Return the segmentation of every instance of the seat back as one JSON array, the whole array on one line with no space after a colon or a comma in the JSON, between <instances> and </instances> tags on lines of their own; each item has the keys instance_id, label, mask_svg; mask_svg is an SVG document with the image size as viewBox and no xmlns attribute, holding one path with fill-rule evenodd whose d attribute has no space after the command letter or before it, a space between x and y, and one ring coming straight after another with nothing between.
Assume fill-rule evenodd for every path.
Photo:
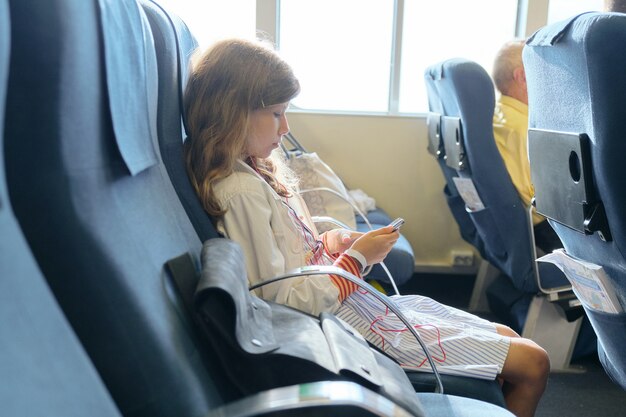
<instances>
[{"instance_id":1,"label":"seat back","mask_svg":"<svg viewBox=\"0 0 626 417\"><path fill-rule=\"evenodd\" d=\"M201 241L219 236L203 207L187 175L183 149L183 142L186 137L183 120L182 98L189 70L189 60L198 45L193 35L183 21L177 16L151 0L138 0L147 16L153 34L157 57L158 73L158 86L157 135L163 161L176 192Z\"/></svg>"},{"instance_id":2,"label":"seat back","mask_svg":"<svg viewBox=\"0 0 626 417\"><path fill-rule=\"evenodd\" d=\"M3 382L0 386L0 400L3 415L86 416L116 417L120 415L98 375L57 304L35 261L13 214L6 187L3 138L0 142L0 278L0 372ZM10 29L8 0L0 0L0 132L4 132L5 101L9 71Z\"/></svg>"},{"instance_id":3,"label":"seat back","mask_svg":"<svg viewBox=\"0 0 626 417\"><path fill-rule=\"evenodd\" d=\"M574 257L600 265L606 272L622 307L626 307L626 189L623 185L626 177L623 167L626 143L623 139L624 101L626 97L626 57L622 51L626 40L626 15L617 13L588 13L545 27L534 34L528 41L523 53L529 91L529 148L537 148L530 154L531 173L536 189L537 208L551 218L550 222L563 242L566 252ZM604 367L617 383L626 388L626 358L623 347L626 337L626 319L624 314L611 315L586 309L598 337L598 348ZM537 158L542 152L551 158ZM549 146L551 155L545 153ZM550 210L558 206L558 211Z\"/></svg>"},{"instance_id":4,"label":"seat back","mask_svg":"<svg viewBox=\"0 0 626 417\"><path fill-rule=\"evenodd\" d=\"M199 342L174 290L165 262L187 252L198 262L201 243L180 204L161 161L155 132L157 83L156 64L150 29L142 10L134 1L11 0L11 17L14 24L13 38L12 75L7 97L6 154L9 193L18 221L50 286L121 412L127 416L202 416L229 396L229 387Z\"/></svg>"},{"instance_id":5,"label":"seat back","mask_svg":"<svg viewBox=\"0 0 626 417\"><path fill-rule=\"evenodd\" d=\"M441 67L437 66L432 66L427 68L424 74L428 99L429 108L429 112L427 121L428 125L428 135L429 141L428 150L436 159L443 173L446 183L443 190L446 201L457 224L462 238L476 248L484 259L488 259L488 255L485 250L484 243L477 231L474 224L465 208L465 203L459 193L454 182L453 178L458 176L456 170L447 165L447 159L443 142L442 129L442 118L444 114L443 104L441 100L436 81L441 78L439 71Z\"/></svg>"},{"instance_id":6,"label":"seat back","mask_svg":"<svg viewBox=\"0 0 626 417\"><path fill-rule=\"evenodd\" d=\"M532 250L528 216L496 146L493 131L493 115L495 103L494 87L489 74L479 65L466 59L450 59L429 67L428 72L441 102L442 124L442 133L448 160L457 161L453 169L447 161L447 167L455 170L458 177L471 180L484 207L484 209L466 210L484 245L484 255L487 260L511 278L514 285L520 291L531 293L538 290L533 268L534 254Z\"/></svg>"}]
</instances>

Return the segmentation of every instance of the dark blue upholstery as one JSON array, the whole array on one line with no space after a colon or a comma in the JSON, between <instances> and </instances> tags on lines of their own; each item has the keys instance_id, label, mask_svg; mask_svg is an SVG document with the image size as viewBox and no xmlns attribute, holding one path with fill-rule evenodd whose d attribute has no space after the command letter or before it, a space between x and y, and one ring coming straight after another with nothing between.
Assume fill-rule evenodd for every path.
<instances>
[{"instance_id":1,"label":"dark blue upholstery","mask_svg":"<svg viewBox=\"0 0 626 417\"><path fill-rule=\"evenodd\" d=\"M109 417L120 416L114 403L55 300L31 253L11 210L2 185L0 216L0 304L0 372L3 382L0 386L0 402L3 416L21 416L82 417L86 416Z\"/></svg>"},{"instance_id":2,"label":"dark blue upholstery","mask_svg":"<svg viewBox=\"0 0 626 417\"><path fill-rule=\"evenodd\" d=\"M492 122L495 100L494 88L490 77L484 69L474 62L462 59L450 59L430 67L427 71L431 78L440 100L444 118L459 119L461 141L464 145L464 160L462 168L455 171L458 176L471 179L486 209L478 211L467 211L480 237L487 260L511 278L515 288L524 293L537 293L538 287L533 269L534 257L531 241L527 210L514 187L495 143ZM567 284L565 278L553 268L545 265L540 265L543 287L554 287ZM443 123L442 134L446 135L445 128L457 125Z\"/></svg>"},{"instance_id":3,"label":"dark blue upholstery","mask_svg":"<svg viewBox=\"0 0 626 417\"><path fill-rule=\"evenodd\" d=\"M157 83L154 50L148 24L136 1L11 0L11 17L14 24L11 66L12 75L7 97L6 154L9 193L18 221L50 286L121 412L126 416L202 416L228 393L219 392L209 368L210 360L198 346L190 323L186 320L164 265L167 260L188 252L197 260L202 245L188 220L161 163L155 133ZM219 388L227 389L227 384L220 382Z\"/></svg>"},{"instance_id":4,"label":"dark blue upholstery","mask_svg":"<svg viewBox=\"0 0 626 417\"><path fill-rule=\"evenodd\" d=\"M462 238L476 248L484 259L489 259L484 247L484 243L473 222L465 208L465 204L458 191L454 183L453 178L458 176L456 170L448 166L445 159L445 150L442 145L441 131L441 118L444 113L443 104L439 95L436 81L441 78L439 72L441 68L433 66L428 68L424 74L430 114L428 118L429 138L429 143L433 149L428 149L435 156L444 176L446 183L443 190L446 201L457 224Z\"/></svg>"},{"instance_id":5,"label":"dark blue upholstery","mask_svg":"<svg viewBox=\"0 0 626 417\"><path fill-rule=\"evenodd\" d=\"M563 242L566 251L575 257L600 265L604 268L616 290L622 307L626 307L626 197L624 162L626 143L623 139L624 133L626 86L626 56L623 51L626 40L626 15L615 13L589 13L544 28L535 33L528 41L523 56L528 81L530 117L529 128L588 135L592 178L589 191L594 192L603 204L612 239L603 240L598 233L584 234L551 220L552 225ZM626 356L624 348L626 341L626 314L611 315L586 309L598 337L598 345L600 357L607 372L617 383L626 389ZM546 168L536 165L531 158L532 178L542 179ZM554 162L565 164L562 170L569 170L568 153L563 161ZM538 190L536 197L538 203L553 196L541 195ZM570 201L563 201L564 208Z\"/></svg>"},{"instance_id":6,"label":"dark blue upholstery","mask_svg":"<svg viewBox=\"0 0 626 417\"><path fill-rule=\"evenodd\" d=\"M0 373L2 380L0 384L0 407L4 416L33 416L37 415L77 417L90 416L113 417L120 416L110 396L56 302L35 261L13 214L6 187L3 145L4 140L0 140L0 338ZM8 0L0 0L0 132L4 132L5 101L9 71L10 30ZM20 70L14 66L13 70Z\"/></svg>"},{"instance_id":7,"label":"dark blue upholstery","mask_svg":"<svg viewBox=\"0 0 626 417\"><path fill-rule=\"evenodd\" d=\"M189 59L197 47L197 42L183 21L174 14L170 13L151 1L147 0L139 0L146 14L154 36L154 40L157 56L159 83L157 131L158 141L163 161L176 192L201 241L216 237L217 233L202 205L187 175L184 159L183 146L183 141L186 136L182 120L182 95L188 74Z\"/></svg>"},{"instance_id":8,"label":"dark blue upholstery","mask_svg":"<svg viewBox=\"0 0 626 417\"><path fill-rule=\"evenodd\" d=\"M524 292L534 292L538 290L533 271L533 258L528 221L528 216L519 196L511 181L507 170L496 146L493 134L492 120L495 104L494 88L490 77L483 68L473 62L461 59L451 59L428 68L428 72L432 77L442 105L444 116L460 117L462 125L462 135L465 148L466 167L462 170L457 170L458 175L472 180L485 207L482 211L468 212L485 246L486 259L512 279L515 287Z\"/></svg>"},{"instance_id":9,"label":"dark blue upholstery","mask_svg":"<svg viewBox=\"0 0 626 417\"><path fill-rule=\"evenodd\" d=\"M482 257L511 279L499 276L487 291L490 307L497 316L519 332L523 327L530 301L530 296L523 297L525 292L532 294L538 290L534 276L527 218L521 201L510 179L495 143L492 127L492 120L495 103L495 96L491 79L484 69L473 62L462 59L451 59L430 66L424 71L431 111L441 115L440 135L455 133L446 131L451 125L444 122L443 118L457 118L462 124L461 139L465 144L465 162L462 172L448 165L447 158L439 158L439 163L446 178L449 204L462 233L469 237L468 241L478 249ZM453 177L469 177L473 181L486 210L472 212L467 209L453 182ZM510 230L511 238L505 246L502 236ZM478 162L483 155L487 164ZM472 138L472 144L467 147L468 138ZM477 131L479 138L473 138ZM504 218L498 215L504 211ZM502 201L499 194L502 190Z\"/></svg>"}]
</instances>

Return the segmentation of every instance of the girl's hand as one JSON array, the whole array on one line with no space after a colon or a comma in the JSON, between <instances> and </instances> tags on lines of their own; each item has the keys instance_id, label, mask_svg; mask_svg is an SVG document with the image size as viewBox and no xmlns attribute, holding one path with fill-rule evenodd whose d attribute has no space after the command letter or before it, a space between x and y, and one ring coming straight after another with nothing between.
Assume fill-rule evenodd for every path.
<instances>
[{"instance_id":1,"label":"girl's hand","mask_svg":"<svg viewBox=\"0 0 626 417\"><path fill-rule=\"evenodd\" d=\"M393 246L400 236L399 231L393 231L393 226L387 226L382 228L368 232L364 234L354 241L351 247L361 253L366 258L368 266L383 261Z\"/></svg>"},{"instance_id":2,"label":"girl's hand","mask_svg":"<svg viewBox=\"0 0 626 417\"><path fill-rule=\"evenodd\" d=\"M360 232L351 231L346 229L333 229L326 232L325 237L326 248L329 253L333 254L342 253L346 250L351 247L354 242L364 234Z\"/></svg>"}]
</instances>

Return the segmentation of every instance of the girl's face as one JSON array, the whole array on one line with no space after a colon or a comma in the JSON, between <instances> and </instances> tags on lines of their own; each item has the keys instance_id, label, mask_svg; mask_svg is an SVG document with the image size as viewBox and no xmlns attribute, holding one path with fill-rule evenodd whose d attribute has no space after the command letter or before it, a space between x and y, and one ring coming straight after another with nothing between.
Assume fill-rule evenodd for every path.
<instances>
[{"instance_id":1,"label":"girl's face","mask_svg":"<svg viewBox=\"0 0 626 417\"><path fill-rule=\"evenodd\" d=\"M250 134L246 141L246 156L249 156L263 159L269 157L271 152L278 147L282 136L289 132L289 127L285 112L289 103L281 103L256 110L251 113L250 124Z\"/></svg>"}]
</instances>

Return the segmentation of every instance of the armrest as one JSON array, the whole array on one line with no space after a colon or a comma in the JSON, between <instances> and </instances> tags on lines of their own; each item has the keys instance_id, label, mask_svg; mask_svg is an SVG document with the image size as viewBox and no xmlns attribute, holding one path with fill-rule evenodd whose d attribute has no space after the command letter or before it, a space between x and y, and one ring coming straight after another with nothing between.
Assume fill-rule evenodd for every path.
<instances>
[{"instance_id":1,"label":"armrest","mask_svg":"<svg viewBox=\"0 0 626 417\"><path fill-rule=\"evenodd\" d=\"M375 415L383 417L411 417L415 415L395 404L391 401L355 383L338 381L329 381L304 384L278 388L252 395L242 399L218 408L209 413L206 417L244 417L261 416L283 411L291 411L295 414L299 414L305 410L309 410L316 407L325 407L319 411L319 416L333 415L332 410L328 407L352 407L363 410Z\"/></svg>"},{"instance_id":2,"label":"armrest","mask_svg":"<svg viewBox=\"0 0 626 417\"><path fill-rule=\"evenodd\" d=\"M444 392L441 379L433 359L418 333L401 311L394 301L385 295L381 293L368 283L340 268L332 266L308 266L295 269L284 274L264 281L248 287L250 291L271 283L300 276L331 275L337 275L355 284L360 288L364 289L375 298L386 306L393 313L398 317L411 333L420 345L432 369L436 379L437 385L435 392L440 393Z\"/></svg>"},{"instance_id":3,"label":"armrest","mask_svg":"<svg viewBox=\"0 0 626 417\"><path fill-rule=\"evenodd\" d=\"M564 296L569 297L573 291L571 285L565 285L556 287L546 288L543 287L541 279L538 265L536 260L538 256L537 253L537 249L535 245L535 241L532 215L533 205L531 204L528 208L528 216L529 228L532 252L534 260L533 265L533 269L539 290L543 294L548 296L551 301L556 301Z\"/></svg>"}]
</instances>

